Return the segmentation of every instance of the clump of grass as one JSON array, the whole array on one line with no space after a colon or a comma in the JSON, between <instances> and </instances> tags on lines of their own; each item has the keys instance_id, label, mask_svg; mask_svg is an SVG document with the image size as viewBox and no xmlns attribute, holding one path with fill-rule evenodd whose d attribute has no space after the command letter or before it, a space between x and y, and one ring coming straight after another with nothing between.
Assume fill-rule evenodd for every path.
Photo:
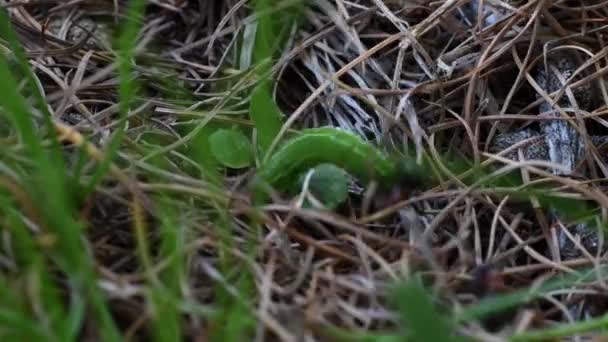
<instances>
[{"instance_id":1,"label":"clump of grass","mask_svg":"<svg viewBox=\"0 0 608 342\"><path fill-rule=\"evenodd\" d=\"M606 168L600 158L588 165L584 180L550 174L547 163L516 162L485 152L493 133L537 118L519 115L534 109L524 71L533 59L518 54L537 54L530 41L557 44L564 35L588 49L601 72L599 38L577 32L601 31L602 6L578 10L553 2L505 3L508 18L489 28L460 26L456 0L404 7L379 1L259 1L139 2L115 8L69 5L73 18L99 14L122 19L112 51L94 51L45 36L23 16L42 23L60 7L33 3L18 9L10 6L0 11L0 43L10 55L0 55L0 142L0 306L0 337L7 340L149 339L169 341L205 338L213 340L321 340L400 341L510 338L517 341L544 340L607 330L606 308L601 306L605 257L572 239L584 257L568 260L552 242L567 225L581 222L602 227L606 202L599 177L589 176ZM339 203L322 209L286 192L257 207L252 202L249 184L288 139L302 129L334 126L357 135L361 146L418 158L435 182L414 185L397 183L382 192L359 179L340 182ZM577 308L594 317L585 322L573 320ZM508 89L497 88L491 78L498 74ZM604 107L598 107L591 117L600 118ZM517 79L509 78L510 68L519 72ZM315 146L320 154L332 146ZM490 264L490 272L476 272ZM499 316L499 324L487 323Z\"/></svg>"}]
</instances>

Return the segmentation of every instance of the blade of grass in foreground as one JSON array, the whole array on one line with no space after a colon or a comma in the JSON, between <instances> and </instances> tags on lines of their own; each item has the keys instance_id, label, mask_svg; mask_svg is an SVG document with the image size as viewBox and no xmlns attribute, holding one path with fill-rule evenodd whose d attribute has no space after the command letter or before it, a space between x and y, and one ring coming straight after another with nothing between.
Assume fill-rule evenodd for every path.
<instances>
[{"instance_id":1,"label":"blade of grass in foreground","mask_svg":"<svg viewBox=\"0 0 608 342\"><path fill-rule=\"evenodd\" d=\"M3 305L0 309L0 339L7 341L33 341L37 340L46 341L59 341L56 337L50 336L40 329L39 323L37 320L33 319L25 312L19 312L19 310L13 306ZM7 288L0 277L0 285L3 289ZM15 295L14 293L5 292L7 298ZM5 298L0 297L4 301Z\"/></svg>"},{"instance_id":2,"label":"blade of grass in foreground","mask_svg":"<svg viewBox=\"0 0 608 342\"><path fill-rule=\"evenodd\" d=\"M0 336L11 336L16 340L27 340L35 336L49 340L59 340L60 336L67 338L74 335L68 333L66 327L65 311L59 299L55 285L49 281L48 269L42 260L42 256L22 220L21 215L12 200L5 196L4 192L0 192L0 215L3 219L0 223L0 227L5 231L11 234L11 247L14 251L14 270L6 273L11 282L10 285L4 275L0 275ZM27 293L21 289L28 288L27 284L33 282L47 284L43 291L39 291ZM33 317L28 311L28 302L39 302L39 315L45 315L42 317ZM40 318L49 320L52 330L38 324Z\"/></svg>"},{"instance_id":3,"label":"blade of grass in foreground","mask_svg":"<svg viewBox=\"0 0 608 342\"><path fill-rule=\"evenodd\" d=\"M155 201L159 210L157 217L160 222L160 247L155 262L162 262L164 266L158 274L150 274L151 256L146 252L140 251L140 259L146 260L148 279L148 291L147 299L151 305L153 314L152 332L156 341L170 341L178 339L181 333L181 313L200 316L207 321L210 328L209 334L215 338L210 340L247 340L252 334L255 321L249 302L255 294L254 282L251 274L233 254L233 250L242 250L233 228L233 219L224 202L220 203L212 199L191 203L179 203L185 199L170 193L158 195ZM209 266L218 270L214 285L214 301L210 309L199 307L188 298L181 291L189 285L184 267L186 256L185 234L189 223L182 220L178 214L183 210L180 204L195 210L201 209L209 212L210 227L217 253L217 262ZM226 126L205 120L186 133L193 137L187 146L180 151L185 157L198 163L198 170L204 179L208 181L209 191L225 191L223 175L219 171L219 164L209 148L209 138L214 132ZM159 169L167 169L169 166L167 157L156 151L162 150L166 145L150 139L150 150L142 148L141 153L147 156L144 160ZM223 99L224 103L229 102L231 96L241 87L237 85ZM140 250L145 243L140 236L138 246ZM186 308L183 303L187 303L193 307ZM220 110L219 105L214 111ZM169 99L171 94L166 94Z\"/></svg>"},{"instance_id":4,"label":"blade of grass in foreground","mask_svg":"<svg viewBox=\"0 0 608 342\"><path fill-rule=\"evenodd\" d=\"M532 300L541 296L547 292L563 288L576 284L583 285L590 282L594 282L598 270L594 268L589 268L585 269L581 269L578 273L558 276L556 279L550 280L538 287L528 288L494 297L483 300L479 303L460 312L456 317L456 322L464 322L485 317L490 314L502 311ZM608 265L602 265L599 271L603 273L608 271Z\"/></svg>"},{"instance_id":5,"label":"blade of grass in foreground","mask_svg":"<svg viewBox=\"0 0 608 342\"><path fill-rule=\"evenodd\" d=\"M546 329L526 332L513 336L510 340L514 342L535 341L548 341L568 337L572 337L573 335L585 333L602 331L603 336L608 336L608 313L603 316L595 319L589 319L584 321L568 324Z\"/></svg>"},{"instance_id":6,"label":"blade of grass in foreground","mask_svg":"<svg viewBox=\"0 0 608 342\"><path fill-rule=\"evenodd\" d=\"M23 182L32 197L37 199L38 203L43 205L36 208L40 213L42 228L52 236L54 242L44 250L63 272L67 278L70 290L85 293L96 317L104 340L111 341L119 341L119 335L109 314L108 309L99 292L93 271L93 264L81 240L82 226L74 218L76 214L75 202L71 195L70 187L66 180L66 171L48 111L25 60L23 52L15 34L10 26L10 21L3 7L0 11L0 33L10 44L16 60L27 80L28 90L33 95L39 111L43 114L42 120L46 123L48 137L51 141L50 148L44 148L41 136L36 130L31 109L26 100L18 91L19 85L13 75L5 56L0 53L0 87L3 91L3 95L0 99L0 104L14 126L31 159L32 169ZM75 314L83 315L79 307L71 307L70 317ZM60 326L55 329L63 330Z\"/></svg>"},{"instance_id":7,"label":"blade of grass in foreground","mask_svg":"<svg viewBox=\"0 0 608 342\"><path fill-rule=\"evenodd\" d=\"M167 262L166 268L160 272L158 279L158 283L154 285L150 295L151 300L154 306L155 322L153 325L155 332L155 339L158 341L176 341L180 339L181 333L181 323L178 305L181 297L181 289L185 284L185 272L184 268L185 260L183 252L186 248L185 243L185 227L181 225L177 215L173 210L169 201L164 198L159 198L156 202L161 204L160 224L161 240L161 244L159 254L159 259Z\"/></svg>"},{"instance_id":8,"label":"blade of grass in foreground","mask_svg":"<svg viewBox=\"0 0 608 342\"><path fill-rule=\"evenodd\" d=\"M213 340L241 341L249 339L253 332L255 325L254 315L249 305L253 301L256 292L253 276L248 269L248 265L244 265L242 260L237 259L231 249L240 249L232 229L233 224L228 210L220 204L214 203L217 216L214 226L214 232L217 236L218 252L218 269L221 274L221 279L216 279L215 293L217 297L217 314L210 318L212 328L211 335ZM246 250L247 255L254 255L254 251Z\"/></svg>"},{"instance_id":9,"label":"blade of grass in foreground","mask_svg":"<svg viewBox=\"0 0 608 342\"><path fill-rule=\"evenodd\" d=\"M430 294L415 280L409 280L398 286L394 294L394 301L397 306L402 322L405 323L408 335L414 341L464 341L464 339L457 337L454 333L449 321L436 310Z\"/></svg>"},{"instance_id":10,"label":"blade of grass in foreground","mask_svg":"<svg viewBox=\"0 0 608 342\"><path fill-rule=\"evenodd\" d=\"M145 7L145 1L141 0L133 0L128 9L126 18L122 19L124 23L118 41L118 54L117 54L119 77L119 124L105 151L105 158L103 162L99 164L86 189L85 194L92 192L97 185L110 169L111 164L116 157L125 135L127 128L129 110L134 101L136 94L136 84L131 75L133 68L131 64L135 56L135 48L139 31L143 21L143 15Z\"/></svg>"}]
</instances>

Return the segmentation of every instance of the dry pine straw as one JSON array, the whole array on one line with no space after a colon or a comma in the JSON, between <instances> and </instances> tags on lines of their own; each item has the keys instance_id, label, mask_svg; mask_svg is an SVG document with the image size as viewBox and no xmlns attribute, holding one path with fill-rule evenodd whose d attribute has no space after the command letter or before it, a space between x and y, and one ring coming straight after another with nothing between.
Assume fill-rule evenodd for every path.
<instances>
[{"instance_id":1,"label":"dry pine straw","mask_svg":"<svg viewBox=\"0 0 608 342\"><path fill-rule=\"evenodd\" d=\"M437 158L448 154L493 168L497 174L517 170L526 184L548 184L558 196L589 201L603 209L608 207L603 180L607 173L602 147L586 144L586 155L572 175L556 175L550 171L557 166L549 161L513 160L518 148L531 141L518 140L497 152L489 148L497 135L536 127L549 117L538 114L541 106L554 95L567 97L569 91L583 87L594 92L593 103L582 109L557 100L561 120L571 122L581 135L606 136L607 94L603 76L606 71L605 22L608 6L599 1L484 1L500 11L501 19L490 26L482 25L481 17L472 16L468 26L463 18L465 1L441 1L319 0L307 6L301 25L291 31L287 45L271 69L277 81L273 91L287 119L275 144L290 130L329 125L351 130L384 147L407 143L437 159L441 184L418 192L406 191L405 198L380 205L380 194L368 201L360 185L354 185L350 202L335 213L298 207L294 202L278 202L265 207L261 230L255 230L246 216L252 212L242 191L250 174L226 174L225 189L217 189L191 172L193 161L177 148L190 142L183 132L184 121L197 124L204 120L250 125L244 108L255 79L240 67L248 62L233 49L256 20L250 1L174 1L150 1L136 51L164 68L153 69L142 60L134 72L146 85L139 94L140 106L131 111L126 140L111 174L114 181L106 182L84 203L82 214L90 226L89 238L102 279L101 283L127 336L145 336L150 317L141 298L145 278L133 253L132 217L128 208L133 198L153 215L153 196L169 192L189 236L184 253L188 256L187 299L200 303L213 303L212 283L223 283L238 297L218 268L219 237L213 227L214 211L200 204L211 199L229 208L235 243L228 252L254 275L256 300L243 297L259 322L258 337L295 340L298 335L320 338L328 326L362 330L393 329L397 317L387 302L387 289L398 279L415 271L421 272L441 299L455 308L474 303L491 294L533 286L582 266L598 267L605 262L601 248L585 246L572 222L539 207L538 197L515 201L500 189L471 182L470 171L453 171ZM88 155L99 160L108 137L117 127L117 78L113 55L102 33L125 8L112 2L33 1L8 7L50 107L59 136L71 145L87 144ZM481 339L498 338L497 329L524 331L606 314L606 281L600 278L587 285L572 285L549 294L495 323L462 325L462 333ZM576 55L578 70L565 87L539 95L534 86L534 69L543 63L544 55L560 49ZM145 133L154 133L168 141L163 150L167 169L154 166L142 148ZM176 100L154 79L171 77L187 90L187 100ZM198 337L207 329L202 318L190 315L185 334ZM260 250L253 259L245 251L247 239L253 235ZM566 236L572 253L564 253L558 238ZM81 34L92 23L99 23L98 33ZM161 259L152 268L157 272L167 266ZM151 217L151 247L157 238ZM26 195L18 197L30 208Z\"/></svg>"}]
</instances>

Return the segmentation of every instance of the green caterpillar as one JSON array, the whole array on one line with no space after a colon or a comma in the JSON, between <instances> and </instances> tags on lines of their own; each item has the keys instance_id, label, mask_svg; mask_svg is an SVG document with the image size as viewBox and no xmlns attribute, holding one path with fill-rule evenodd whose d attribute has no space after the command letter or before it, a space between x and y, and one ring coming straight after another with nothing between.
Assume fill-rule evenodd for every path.
<instances>
[{"instance_id":1,"label":"green caterpillar","mask_svg":"<svg viewBox=\"0 0 608 342\"><path fill-rule=\"evenodd\" d=\"M279 190L288 189L291 184L296 181L299 174L322 163L331 163L345 170L366 184L376 180L381 187L389 187L397 184L420 185L426 181L425 172L412 160L403 160L388 156L356 135L339 129L328 127L303 130L301 134L284 144L259 170L255 181L257 192L262 190L262 186L269 186Z\"/></svg>"}]
</instances>

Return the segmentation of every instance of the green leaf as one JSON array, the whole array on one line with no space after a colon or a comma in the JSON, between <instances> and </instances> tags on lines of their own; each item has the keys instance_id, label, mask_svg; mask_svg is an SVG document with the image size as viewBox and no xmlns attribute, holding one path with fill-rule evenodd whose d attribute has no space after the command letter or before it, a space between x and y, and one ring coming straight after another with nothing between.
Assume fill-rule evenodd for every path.
<instances>
[{"instance_id":1,"label":"green leaf","mask_svg":"<svg viewBox=\"0 0 608 342\"><path fill-rule=\"evenodd\" d=\"M325 163L319 165L312 169L313 173L311 176L308 189L316 198L328 208L333 209L335 208L345 201L348 195L348 176L345 170L342 169L333 164ZM306 172L300 176L299 184L303 184L307 174Z\"/></svg>"},{"instance_id":2,"label":"green leaf","mask_svg":"<svg viewBox=\"0 0 608 342\"><path fill-rule=\"evenodd\" d=\"M252 161L252 147L250 142L244 134L239 131L226 129L220 129L212 134L209 138L210 149L212 153L218 161L227 167L238 169L250 166Z\"/></svg>"},{"instance_id":3,"label":"green leaf","mask_svg":"<svg viewBox=\"0 0 608 342\"><path fill-rule=\"evenodd\" d=\"M255 0L255 6L258 17L255 29L246 27L247 39L251 35L255 40L252 51L253 63L256 67L256 72L260 81L251 94L250 111L250 116L255 126L257 133L257 147L256 151L260 160L265 160L270 146L278 134L283 124L281 111L272 96L272 85L275 81L270 73L274 63L273 59L282 51L292 49L287 46L292 26L297 24L303 13L304 1L293 1L285 7L281 6L277 7L277 0ZM242 59L248 59L250 47L244 48L247 57Z\"/></svg>"},{"instance_id":4,"label":"green leaf","mask_svg":"<svg viewBox=\"0 0 608 342\"><path fill-rule=\"evenodd\" d=\"M257 133L257 139L258 151L260 154L260 159L263 159L268 149L282 127L282 115L278 107L272 98L270 81L262 81L253 91L250 104L250 116L255 125Z\"/></svg>"}]
</instances>

